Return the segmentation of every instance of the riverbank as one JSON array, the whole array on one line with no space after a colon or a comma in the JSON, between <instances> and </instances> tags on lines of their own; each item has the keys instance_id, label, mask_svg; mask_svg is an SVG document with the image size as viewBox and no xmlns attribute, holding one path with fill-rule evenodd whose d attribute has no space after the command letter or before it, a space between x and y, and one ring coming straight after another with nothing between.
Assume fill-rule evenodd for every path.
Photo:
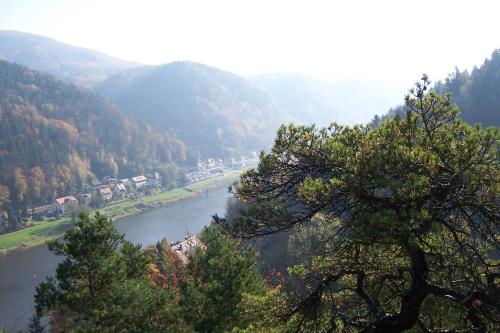
<instances>
[{"instance_id":1,"label":"riverbank","mask_svg":"<svg viewBox=\"0 0 500 333\"><path fill-rule=\"evenodd\" d=\"M113 220L163 206L170 203L188 198L205 193L208 189L229 185L241 174L238 170L225 175L212 178L188 185L188 186L147 196L141 198L113 203L98 210L102 213L110 216ZM30 248L45 243L46 241L60 237L64 232L71 227L72 223L70 216L53 221L34 222L34 226L29 227L15 232L0 236L0 255L16 250Z\"/></svg>"}]
</instances>

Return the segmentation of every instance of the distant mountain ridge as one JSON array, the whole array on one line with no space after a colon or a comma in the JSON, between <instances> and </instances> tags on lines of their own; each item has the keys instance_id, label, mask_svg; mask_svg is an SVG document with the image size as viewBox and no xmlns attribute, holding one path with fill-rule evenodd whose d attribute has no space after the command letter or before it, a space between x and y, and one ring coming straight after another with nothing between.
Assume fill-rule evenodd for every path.
<instances>
[{"instance_id":1,"label":"distant mountain ridge","mask_svg":"<svg viewBox=\"0 0 500 333\"><path fill-rule=\"evenodd\" d=\"M77 47L62 43L50 38L33 34L23 32L7 30L0 31L0 32L0 60L4 60L23 65L36 70L46 72L66 81L74 82L86 87L89 87L105 79L111 75L122 70L139 66L141 64L112 57L103 53L88 49Z\"/></svg>"},{"instance_id":2,"label":"distant mountain ridge","mask_svg":"<svg viewBox=\"0 0 500 333\"><path fill-rule=\"evenodd\" d=\"M260 150L271 144L276 130L281 123L288 120L287 112L275 105L273 99L266 93L257 88L245 79L235 74L194 62L183 61L166 64L161 66L125 71L112 76L95 87L95 91L119 106L123 111L160 129L174 133L203 157L228 157Z\"/></svg>"}]
</instances>

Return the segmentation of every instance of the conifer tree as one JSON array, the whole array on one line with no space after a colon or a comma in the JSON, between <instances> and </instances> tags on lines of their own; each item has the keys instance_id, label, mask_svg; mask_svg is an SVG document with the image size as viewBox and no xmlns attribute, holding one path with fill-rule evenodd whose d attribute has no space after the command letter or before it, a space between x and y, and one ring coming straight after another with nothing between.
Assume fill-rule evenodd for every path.
<instances>
[{"instance_id":1,"label":"conifer tree","mask_svg":"<svg viewBox=\"0 0 500 333\"><path fill-rule=\"evenodd\" d=\"M249 238L276 233L301 226L309 226L315 218L325 222L319 242L308 264L291 269L305 281L305 287L288 296L288 306L281 304L281 319L286 318L299 330L357 332L401 332L412 329L428 332L483 332L500 330L500 305L499 270L500 246L498 235L500 224L500 170L499 155L500 131L496 128L471 127L457 118L458 109L452 104L451 97L429 92L430 81L425 75L406 99L406 116L383 120L377 127L361 126L345 127L334 124L327 129L318 130L314 127L287 125L279 130L274 146L269 153L262 153L258 167L245 173L235 187L237 196L247 206L239 217L231 221L217 218L217 223L234 235Z\"/></svg>"}]
</instances>

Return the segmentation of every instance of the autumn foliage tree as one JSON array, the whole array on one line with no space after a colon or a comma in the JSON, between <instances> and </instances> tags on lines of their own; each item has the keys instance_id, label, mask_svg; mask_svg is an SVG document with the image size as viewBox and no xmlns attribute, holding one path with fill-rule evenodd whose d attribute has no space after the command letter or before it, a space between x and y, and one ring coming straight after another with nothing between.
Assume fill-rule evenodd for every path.
<instances>
[{"instance_id":1,"label":"autumn foliage tree","mask_svg":"<svg viewBox=\"0 0 500 333\"><path fill-rule=\"evenodd\" d=\"M157 242L155 246L149 246L145 251L149 259L150 275L150 279L153 284L162 288L172 288L176 291L176 295L179 296L180 290L180 281L186 279L186 269L184 264L178 255L172 251L170 241L163 239Z\"/></svg>"},{"instance_id":2,"label":"autumn foliage tree","mask_svg":"<svg viewBox=\"0 0 500 333\"><path fill-rule=\"evenodd\" d=\"M261 154L259 166L243 174L235 189L236 194L247 206L239 217L230 221L218 217L217 222L233 235L248 238L271 234L311 224L312 220L322 220L321 241L310 259L310 265L292 268L306 283L304 288L288 296L286 307L281 303L280 320L293 323L298 331L355 332L481 332L500 330L499 245L500 197L499 129L472 127L459 120L450 96L441 96L429 91L430 82L425 75L406 99L406 116L384 120L378 127L363 126L345 127L334 124L326 129L293 125L281 126L271 152Z\"/></svg>"}]
</instances>

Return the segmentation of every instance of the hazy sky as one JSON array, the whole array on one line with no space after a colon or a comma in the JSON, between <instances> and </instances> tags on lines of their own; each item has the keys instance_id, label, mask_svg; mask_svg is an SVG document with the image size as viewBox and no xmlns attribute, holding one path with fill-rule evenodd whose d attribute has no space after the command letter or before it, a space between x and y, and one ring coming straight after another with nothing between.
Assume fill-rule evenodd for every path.
<instances>
[{"instance_id":1,"label":"hazy sky","mask_svg":"<svg viewBox=\"0 0 500 333\"><path fill-rule=\"evenodd\" d=\"M269 72L295 72L324 77L367 79L408 86L418 79L421 73L426 72L435 80L444 78L456 66L462 69L480 65L496 48L500 48L500 1L459 1L429 0L411 1L352 1L295 1L179 0L175 1L73 0L0 0L0 29L12 29L48 36L60 41L101 51L114 56L149 64L165 63L176 60L193 60L245 75Z\"/></svg>"}]
</instances>

